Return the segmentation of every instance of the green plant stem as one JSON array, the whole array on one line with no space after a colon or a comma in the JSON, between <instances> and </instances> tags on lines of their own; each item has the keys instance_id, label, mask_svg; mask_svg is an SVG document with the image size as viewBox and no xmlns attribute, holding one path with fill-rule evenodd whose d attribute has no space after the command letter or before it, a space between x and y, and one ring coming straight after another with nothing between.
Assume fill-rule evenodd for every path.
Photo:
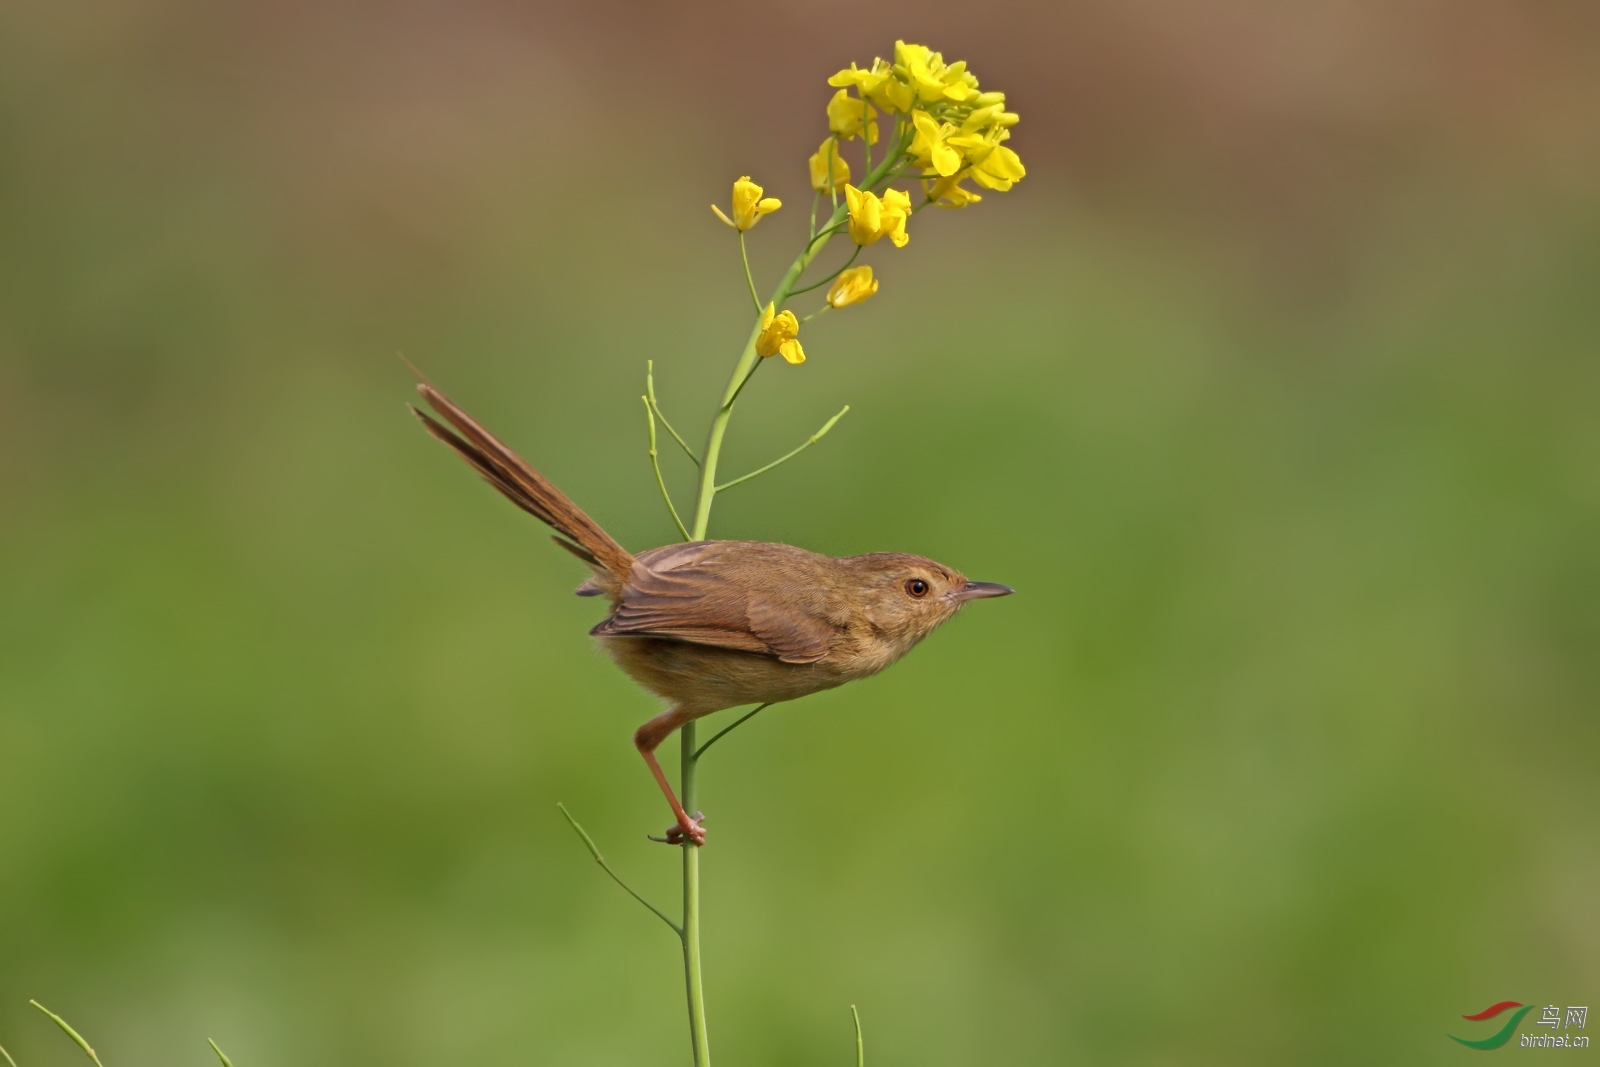
<instances>
[{"instance_id":1,"label":"green plant stem","mask_svg":"<svg viewBox=\"0 0 1600 1067\"><path fill-rule=\"evenodd\" d=\"M851 1011L854 1023L857 1067L864 1067L864 1044L860 1020L856 1005L851 1004Z\"/></svg>"},{"instance_id":2,"label":"green plant stem","mask_svg":"<svg viewBox=\"0 0 1600 1067\"><path fill-rule=\"evenodd\" d=\"M758 316L762 315L763 309L759 300L750 267L748 258L744 231L739 231L739 242L743 267L748 289Z\"/></svg>"},{"instance_id":3,"label":"green plant stem","mask_svg":"<svg viewBox=\"0 0 1600 1067\"><path fill-rule=\"evenodd\" d=\"M708 1031L705 1010L700 937L700 848L686 839L682 845L683 897L683 913L681 934L694 1067L710 1067ZM696 723L690 722L681 728L681 766L680 801L689 812L696 811L697 798Z\"/></svg>"},{"instance_id":4,"label":"green plant stem","mask_svg":"<svg viewBox=\"0 0 1600 1067\"><path fill-rule=\"evenodd\" d=\"M761 331L761 323L758 315L726 386L719 408L713 417L701 463L701 476L691 530L691 540L701 540L705 538L716 491L716 471L729 420L739 392L756 367L760 358L756 352L756 343ZM828 225L793 262L774 292L772 303L777 308L785 301L805 268L826 245L831 236L830 230L842 222L846 214L846 209L842 206L835 209Z\"/></svg>"},{"instance_id":5,"label":"green plant stem","mask_svg":"<svg viewBox=\"0 0 1600 1067\"><path fill-rule=\"evenodd\" d=\"M218 1057L224 1067L233 1067L230 1059L219 1047L214 1040L208 1038L208 1043Z\"/></svg>"},{"instance_id":6,"label":"green plant stem","mask_svg":"<svg viewBox=\"0 0 1600 1067\"><path fill-rule=\"evenodd\" d=\"M700 932L700 849L687 840L682 845L683 896L682 941L685 969L685 978L694 1067L709 1067L710 1062L704 998ZM706 539L717 487L716 476L718 461L735 401L760 361L755 348L761 329L761 304L756 298L757 315L748 338L728 380L719 407L712 420L701 462L701 473L689 541ZM804 271L847 217L847 207L836 204L826 227L808 241L803 251L797 256L775 290L771 301L775 308L780 308ZM680 801L689 812L697 810L697 773L696 724L691 722L680 728L681 756ZM897 154L889 152L878 169L868 174L864 185L869 188L890 171Z\"/></svg>"},{"instance_id":7,"label":"green plant stem","mask_svg":"<svg viewBox=\"0 0 1600 1067\"><path fill-rule=\"evenodd\" d=\"M17 1067L15 1060L11 1056L4 1048L3 1046L0 1046L0 1057L4 1058L6 1062L11 1067Z\"/></svg>"}]
</instances>

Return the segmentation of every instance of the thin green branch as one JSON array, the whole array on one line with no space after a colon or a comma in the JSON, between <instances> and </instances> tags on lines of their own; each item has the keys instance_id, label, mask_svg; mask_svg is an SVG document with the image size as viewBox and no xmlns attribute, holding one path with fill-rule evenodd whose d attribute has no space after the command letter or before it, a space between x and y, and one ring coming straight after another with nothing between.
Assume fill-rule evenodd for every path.
<instances>
[{"instance_id":1,"label":"thin green branch","mask_svg":"<svg viewBox=\"0 0 1600 1067\"><path fill-rule=\"evenodd\" d=\"M795 290L789 295L793 296L808 292L828 284L833 281L854 263L860 254L863 246L857 245L849 258L840 268L823 280L803 288Z\"/></svg>"},{"instance_id":2,"label":"thin green branch","mask_svg":"<svg viewBox=\"0 0 1600 1067\"><path fill-rule=\"evenodd\" d=\"M749 371L739 383L732 395L724 406L725 409L730 411L733 404L737 400L743 389L753 377L757 369L762 366L765 360L758 360L751 366Z\"/></svg>"},{"instance_id":3,"label":"thin green branch","mask_svg":"<svg viewBox=\"0 0 1600 1067\"><path fill-rule=\"evenodd\" d=\"M694 754L694 758L698 761L713 744L734 729L746 722L767 707L771 706L771 701L760 705L720 731L697 749Z\"/></svg>"},{"instance_id":4,"label":"thin green branch","mask_svg":"<svg viewBox=\"0 0 1600 1067\"><path fill-rule=\"evenodd\" d=\"M756 291L748 259L744 230L739 232L739 243L743 267L748 287L757 315L762 314L763 309Z\"/></svg>"},{"instance_id":5,"label":"thin green branch","mask_svg":"<svg viewBox=\"0 0 1600 1067\"><path fill-rule=\"evenodd\" d=\"M801 326L826 312L832 310L832 305L826 302L815 311L798 320Z\"/></svg>"},{"instance_id":6,"label":"thin green branch","mask_svg":"<svg viewBox=\"0 0 1600 1067\"><path fill-rule=\"evenodd\" d=\"M95 1051L82 1036L77 1033L65 1020L51 1011L35 1000L29 1000L31 1004L50 1018L73 1040L98 1067L103 1067Z\"/></svg>"},{"instance_id":7,"label":"thin green branch","mask_svg":"<svg viewBox=\"0 0 1600 1067\"><path fill-rule=\"evenodd\" d=\"M208 1043L223 1065L223 1067L233 1067L230 1059L220 1048L214 1040L208 1038Z\"/></svg>"},{"instance_id":8,"label":"thin green branch","mask_svg":"<svg viewBox=\"0 0 1600 1067\"><path fill-rule=\"evenodd\" d=\"M817 241L826 239L845 227L848 221L847 213L842 217L838 218L823 229L815 234L808 243L802 255L809 262L809 255L812 251L812 247ZM836 207L834 215L839 216L839 211ZM785 289L786 295L789 290Z\"/></svg>"},{"instance_id":9,"label":"thin green branch","mask_svg":"<svg viewBox=\"0 0 1600 1067\"><path fill-rule=\"evenodd\" d=\"M10 1067L17 1067L15 1060L11 1056L4 1048L3 1046L0 1046L0 1057L3 1057Z\"/></svg>"},{"instance_id":10,"label":"thin green branch","mask_svg":"<svg viewBox=\"0 0 1600 1067\"><path fill-rule=\"evenodd\" d=\"M845 405L840 412L827 421L820 429L794 450L774 461L752 472L731 481L715 487L715 491L719 493L734 486L750 480L773 469L797 455L818 441L830 431L833 427L849 410L849 405Z\"/></svg>"},{"instance_id":11,"label":"thin green branch","mask_svg":"<svg viewBox=\"0 0 1600 1067\"><path fill-rule=\"evenodd\" d=\"M595 842L561 802L557 807L578 835L596 862L618 885L670 927L682 938L683 928L628 885L610 866L601 854Z\"/></svg>"},{"instance_id":12,"label":"thin green branch","mask_svg":"<svg viewBox=\"0 0 1600 1067\"><path fill-rule=\"evenodd\" d=\"M698 468L700 460L682 437L675 430L662 412L654 392L653 381L653 360L647 360L647 402L668 432Z\"/></svg>"},{"instance_id":13,"label":"thin green branch","mask_svg":"<svg viewBox=\"0 0 1600 1067\"><path fill-rule=\"evenodd\" d=\"M820 202L821 190L819 189L814 192L810 215L808 237L815 236L816 230L816 216L817 208Z\"/></svg>"},{"instance_id":14,"label":"thin green branch","mask_svg":"<svg viewBox=\"0 0 1600 1067\"><path fill-rule=\"evenodd\" d=\"M856 1005L852 1004L850 1008L854 1023L856 1047L856 1055L857 1067L864 1067L864 1045L861 1024Z\"/></svg>"},{"instance_id":15,"label":"thin green branch","mask_svg":"<svg viewBox=\"0 0 1600 1067\"><path fill-rule=\"evenodd\" d=\"M685 541L691 540L687 529L679 516L665 483L659 463L654 412L648 396L640 396L646 408L649 433L649 444L648 453L657 483L665 503L673 520Z\"/></svg>"}]
</instances>

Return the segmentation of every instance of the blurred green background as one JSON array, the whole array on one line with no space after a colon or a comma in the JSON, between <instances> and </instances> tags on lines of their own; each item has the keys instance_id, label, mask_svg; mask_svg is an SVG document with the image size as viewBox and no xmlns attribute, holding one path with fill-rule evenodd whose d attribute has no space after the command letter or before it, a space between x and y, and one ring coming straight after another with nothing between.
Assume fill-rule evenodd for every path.
<instances>
[{"instance_id":1,"label":"blurred green background","mask_svg":"<svg viewBox=\"0 0 1600 1067\"><path fill-rule=\"evenodd\" d=\"M860 1005L874 1065L1443 1063L1476 1056L1443 1036L1493 1000L1589 1005L1600 999L1600 475L1600 16L1586 3L1112 3L966 5L260 4L19 0L0 13L0 1038L24 1067L74 1063L78 1054L25 1001L35 996L79 1025L114 1067L208 1063L214 1036L240 1066L513 1062L583 1065L688 1063L676 942L601 876L553 807L566 801L620 869L661 902L674 898L676 855L643 839L667 814L628 737L658 707L591 648L596 603L569 596L583 570L413 424L402 350L635 549L672 539L644 457L643 363L653 357L665 409L697 441L749 323L732 239L705 208L748 172L788 204L751 235L764 288L798 244L830 72L911 38L964 58L1017 108L1028 180L966 212L919 214L907 249L873 248L882 293L806 328L807 364L766 367L742 399L723 468L735 475L795 445L846 401L852 414L798 461L721 499L712 531L832 551L916 550L1021 593L973 608L884 676L766 713L707 758L706 945L713 1048L726 1064L849 1063L849 1003ZM668 452L668 476L686 504L690 473Z\"/></svg>"}]
</instances>

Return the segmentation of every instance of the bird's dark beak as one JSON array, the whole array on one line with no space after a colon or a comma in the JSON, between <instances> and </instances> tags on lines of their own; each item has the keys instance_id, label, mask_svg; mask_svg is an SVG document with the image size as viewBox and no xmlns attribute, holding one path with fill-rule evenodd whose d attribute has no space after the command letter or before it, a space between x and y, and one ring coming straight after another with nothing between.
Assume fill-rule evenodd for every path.
<instances>
[{"instance_id":1,"label":"bird's dark beak","mask_svg":"<svg viewBox=\"0 0 1600 1067\"><path fill-rule=\"evenodd\" d=\"M1007 596L1012 594L1016 591L1010 587L998 583L967 581L963 587L950 593L950 597L957 602L964 602L969 600Z\"/></svg>"}]
</instances>

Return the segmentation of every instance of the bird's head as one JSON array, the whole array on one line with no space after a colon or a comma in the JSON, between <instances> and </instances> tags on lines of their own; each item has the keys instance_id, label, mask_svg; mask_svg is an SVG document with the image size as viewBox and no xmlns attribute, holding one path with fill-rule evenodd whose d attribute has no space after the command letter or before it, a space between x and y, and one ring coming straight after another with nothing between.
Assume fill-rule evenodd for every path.
<instances>
[{"instance_id":1,"label":"bird's head","mask_svg":"<svg viewBox=\"0 0 1600 1067\"><path fill-rule=\"evenodd\" d=\"M963 574L929 558L904 553L875 553L849 558L859 577L860 611L878 636L896 646L896 655L908 650L972 600L1010 595L1014 590L998 583L968 581Z\"/></svg>"}]
</instances>

